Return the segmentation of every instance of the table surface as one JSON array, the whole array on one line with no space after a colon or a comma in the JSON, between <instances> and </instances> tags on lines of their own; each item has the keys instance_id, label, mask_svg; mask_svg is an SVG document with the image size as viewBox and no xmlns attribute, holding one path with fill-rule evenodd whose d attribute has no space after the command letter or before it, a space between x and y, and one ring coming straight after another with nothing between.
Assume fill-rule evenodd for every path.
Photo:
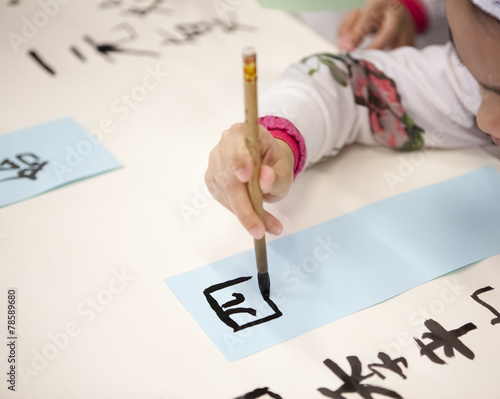
<instances>
[{"instance_id":1,"label":"table surface","mask_svg":"<svg viewBox=\"0 0 500 399\"><path fill-rule=\"evenodd\" d=\"M358 356L364 365L363 376L370 373L365 364L374 363L380 351L408 359L407 380L390 373L373 383L394 390L405 398L437 397L441 398L496 397L499 328L489 324L494 315L470 299L471 293L484 286L496 287L500 277L498 256L430 282L387 301L337 321L292 340L232 363L226 360L164 283L163 279L249 249L254 244L235 218L207 194L203 180L208 154L226 128L244 117L240 52L247 43L256 46L259 56L259 88L265 88L287 65L314 51L334 51L333 46L285 13L262 9L252 1L170 1L145 16L130 11L141 2L77 1L55 5L50 14L38 3L1 6L2 55L0 134L69 115L102 139L104 145L124 164L124 168L60 188L34 198L0 209L0 320L7 321L7 289L17 289L18 340L16 393L8 391L5 377L0 384L1 398L233 398L264 386L285 399L325 397L316 389L326 386L335 391L342 383L322 362L328 357L349 372L346 356ZM460 175L487 164L500 171L500 161L482 148L455 151L427 150L417 156L355 145L309 170L297 179L286 199L266 207L283 222L285 236L382 199ZM423 321L433 317L451 330L471 321L479 327L464 340L477 356L472 361L457 353L442 367L421 356L413 338L422 335ZM84 35L110 41L129 36L128 48L155 51L155 57L113 53L108 60L89 46ZM161 71L158 86L139 101L126 103L123 96L131 96L151 70ZM394 188L386 182L385 172L397 173L403 162L415 165ZM185 42L177 23L197 22L204 32ZM29 50L38 52L55 70L55 76L42 69L28 54ZM225 9L239 19L232 32L213 19L225 17ZM8 346L0 345L0 371L7 372ZM500 294L493 291L487 299L500 307ZM87 58L83 63L69 49L74 46ZM15 35L25 40L14 46ZM175 40L162 44L165 37Z\"/></svg>"}]
</instances>

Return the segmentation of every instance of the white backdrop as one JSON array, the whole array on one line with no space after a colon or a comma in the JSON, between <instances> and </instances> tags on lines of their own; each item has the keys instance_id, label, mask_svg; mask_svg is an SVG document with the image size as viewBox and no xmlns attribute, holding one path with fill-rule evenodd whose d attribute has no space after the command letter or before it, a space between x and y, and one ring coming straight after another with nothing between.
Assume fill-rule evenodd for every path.
<instances>
[{"instance_id":1,"label":"white backdrop","mask_svg":"<svg viewBox=\"0 0 500 399\"><path fill-rule=\"evenodd\" d=\"M428 283L402 295L232 364L219 352L164 283L163 279L252 248L253 242L234 217L207 195L202 182L209 152L227 126L244 118L240 52L248 43L258 48L260 89L264 88L289 64L314 51L333 51L333 46L284 13L262 9L252 1L166 1L144 16L129 11L145 3L136 1L20 2L16 5L1 5L2 57L0 134L69 115L89 130L125 165L122 169L85 180L0 210L0 326L7 323L7 289L16 288L18 325L16 393L7 390L8 346L0 344L0 398L152 398L156 399L233 398L264 386L285 399L324 397L317 388L338 389L342 383L322 362L329 357L350 374L346 356L358 356L363 364L363 375L370 374L366 364L376 362L378 351L408 359L407 380L383 369L386 379L374 378L363 382L391 388L405 398L496 398L499 327L489 324L494 315L469 297L478 288L498 285L500 256ZM500 171L500 161L481 149L400 154L385 149L351 146L336 158L323 163L299 176L286 200L268 207L284 222L284 236L330 219L389 196L454 177L487 164ZM412 337L421 338L426 318L433 318L450 331L472 321L478 328L461 339L475 354L473 361L455 352L455 358L445 358L442 347L436 351L448 364L440 366L421 356ZM97 41L130 40L123 48L157 52L156 56L113 53L109 61L85 41L86 35ZM176 23L198 22L201 33L187 42ZM493 290L482 298L500 310L500 291ZM404 181L391 188L384 177L386 172L400 173ZM236 14L239 25L222 25L213 19ZM35 51L56 73L48 73L27 52ZM161 45L166 31L172 42ZM71 52L73 46L85 61ZM0 341L8 342L5 329Z\"/></svg>"}]
</instances>

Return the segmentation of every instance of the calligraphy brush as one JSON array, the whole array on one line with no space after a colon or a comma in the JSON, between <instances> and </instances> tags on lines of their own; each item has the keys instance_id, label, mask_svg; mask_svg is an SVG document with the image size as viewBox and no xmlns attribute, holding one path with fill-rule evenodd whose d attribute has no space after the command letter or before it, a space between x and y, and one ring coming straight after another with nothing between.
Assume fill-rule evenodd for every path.
<instances>
[{"instance_id":1,"label":"calligraphy brush","mask_svg":"<svg viewBox=\"0 0 500 399\"><path fill-rule=\"evenodd\" d=\"M263 206L262 193L259 187L259 178L261 165L260 156L260 149L257 101L257 84L256 55L255 50L251 47L246 47L243 51L244 87L246 123L246 131L245 142L253 161L253 172L251 178L248 183L248 191L253 208L261 220L264 221L264 211ZM258 274L258 282L260 291L264 299L269 298L270 292L270 280L268 270L266 246L265 235L262 239L254 239L255 252Z\"/></svg>"}]
</instances>

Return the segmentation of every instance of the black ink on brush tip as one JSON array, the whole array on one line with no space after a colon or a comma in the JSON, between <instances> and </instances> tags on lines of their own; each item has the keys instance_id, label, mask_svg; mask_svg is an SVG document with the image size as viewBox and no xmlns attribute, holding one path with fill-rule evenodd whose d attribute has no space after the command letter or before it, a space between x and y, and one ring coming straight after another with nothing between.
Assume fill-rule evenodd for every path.
<instances>
[{"instance_id":1,"label":"black ink on brush tip","mask_svg":"<svg viewBox=\"0 0 500 399\"><path fill-rule=\"evenodd\" d=\"M210 306L218 316L220 320L230 327L236 332L246 328L265 323L282 316L282 312L278 308L274 302L268 297L263 298L273 313L267 316L260 318L256 318L249 322L242 324L238 323L230 317L234 314L243 313L256 317L257 313L256 310L250 307L236 307L245 301L244 295L236 292L232 293L233 299L222 304L219 304L212 294L217 291L223 290L232 287L250 280L253 276L248 276L246 277L241 277L221 283L213 285L204 290L203 292Z\"/></svg>"},{"instance_id":2,"label":"black ink on brush tip","mask_svg":"<svg viewBox=\"0 0 500 399\"><path fill-rule=\"evenodd\" d=\"M270 280L269 273L267 272L265 273L258 273L258 283L260 291L264 299L269 299L270 293Z\"/></svg>"}]
</instances>

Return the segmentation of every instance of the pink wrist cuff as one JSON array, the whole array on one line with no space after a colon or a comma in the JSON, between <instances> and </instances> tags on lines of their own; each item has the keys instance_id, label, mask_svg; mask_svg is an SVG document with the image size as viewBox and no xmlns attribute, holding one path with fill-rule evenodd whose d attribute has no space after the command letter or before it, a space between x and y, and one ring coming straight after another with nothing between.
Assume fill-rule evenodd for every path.
<instances>
[{"instance_id":1,"label":"pink wrist cuff","mask_svg":"<svg viewBox=\"0 0 500 399\"><path fill-rule=\"evenodd\" d=\"M290 146L294 156L294 178L304 169L306 157L306 150L305 141L303 137L296 127L289 121L287 119L273 116L265 116L260 118L259 119L259 123L267 129L271 134L274 137L284 141Z\"/></svg>"},{"instance_id":2,"label":"pink wrist cuff","mask_svg":"<svg viewBox=\"0 0 500 399\"><path fill-rule=\"evenodd\" d=\"M428 26L428 17L426 9L424 5L421 0L397 0L401 3L406 6L409 11L413 17L416 27L417 33L421 33L425 32Z\"/></svg>"}]
</instances>

